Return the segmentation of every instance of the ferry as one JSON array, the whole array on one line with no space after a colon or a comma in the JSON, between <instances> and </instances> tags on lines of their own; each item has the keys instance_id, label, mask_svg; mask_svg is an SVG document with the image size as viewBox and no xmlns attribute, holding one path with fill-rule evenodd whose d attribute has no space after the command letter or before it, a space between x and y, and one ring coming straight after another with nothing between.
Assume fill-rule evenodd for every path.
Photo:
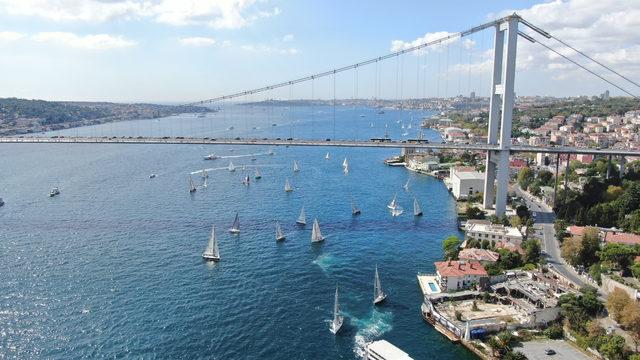
<instances>
[{"instance_id":1,"label":"ferry","mask_svg":"<svg viewBox=\"0 0 640 360\"><path fill-rule=\"evenodd\" d=\"M365 356L365 360L413 360L408 354L389 342L385 340L379 340L367 344Z\"/></svg>"}]
</instances>

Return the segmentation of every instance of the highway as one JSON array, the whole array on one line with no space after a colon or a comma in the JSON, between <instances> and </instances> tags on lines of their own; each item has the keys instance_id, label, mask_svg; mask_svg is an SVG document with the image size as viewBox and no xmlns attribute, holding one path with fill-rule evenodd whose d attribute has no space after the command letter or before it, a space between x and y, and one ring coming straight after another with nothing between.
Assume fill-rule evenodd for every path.
<instances>
[{"instance_id":1,"label":"highway","mask_svg":"<svg viewBox=\"0 0 640 360\"><path fill-rule=\"evenodd\" d=\"M535 237L542 238L541 248L546 253L545 257L548 264L572 282L580 286L596 286L580 276L573 268L568 265L561 255L560 246L556 236L554 227L555 215L552 209L545 204L541 203L528 193L523 191L518 185L514 185L515 193L524 199L530 211L536 213L535 224ZM540 230L537 229L541 228L542 236L540 236Z\"/></svg>"},{"instance_id":2,"label":"highway","mask_svg":"<svg viewBox=\"0 0 640 360\"><path fill-rule=\"evenodd\" d=\"M606 155L640 157L640 150L622 149L612 149L561 147L538 147L513 145L508 148L502 148L498 145L482 144L446 143L422 141L418 142L402 141L386 141L382 142L362 140L334 140L328 139L324 140L249 138L214 138L166 137L107 137L85 137L63 136L46 137L28 136L17 136L13 137L0 137L0 143L26 143L30 144L43 143L66 144L70 143L89 144L184 144L207 145L252 145L275 146L317 146L350 147L391 148L440 149L476 151L486 151L509 150L513 153L521 152L538 153L581 154Z\"/></svg>"}]
</instances>

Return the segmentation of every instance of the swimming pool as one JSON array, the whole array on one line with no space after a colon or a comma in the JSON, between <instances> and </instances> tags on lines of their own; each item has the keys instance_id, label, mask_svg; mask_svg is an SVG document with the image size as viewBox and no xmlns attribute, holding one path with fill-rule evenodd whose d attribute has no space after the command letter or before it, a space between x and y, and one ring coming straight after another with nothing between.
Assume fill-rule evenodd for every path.
<instances>
[{"instance_id":1,"label":"swimming pool","mask_svg":"<svg viewBox=\"0 0 640 360\"><path fill-rule=\"evenodd\" d=\"M435 293L439 293L440 292L439 288L436 284L432 282L428 282L429 287L431 291L431 292Z\"/></svg>"}]
</instances>

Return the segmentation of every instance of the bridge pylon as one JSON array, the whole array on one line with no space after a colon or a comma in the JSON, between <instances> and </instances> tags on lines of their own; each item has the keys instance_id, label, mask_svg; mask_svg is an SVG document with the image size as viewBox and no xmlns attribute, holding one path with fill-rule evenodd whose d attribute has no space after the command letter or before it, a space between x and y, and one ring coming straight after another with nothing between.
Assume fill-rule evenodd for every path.
<instances>
[{"instance_id":1,"label":"bridge pylon","mask_svg":"<svg viewBox=\"0 0 640 360\"><path fill-rule=\"evenodd\" d=\"M491 88L487 144L492 145L497 145L499 150L487 151L483 205L485 209L495 209L496 216L505 215L507 199L509 174L509 158L511 151L511 137L513 110L515 97L514 88L519 16L514 14L495 26L494 58Z\"/></svg>"}]
</instances>

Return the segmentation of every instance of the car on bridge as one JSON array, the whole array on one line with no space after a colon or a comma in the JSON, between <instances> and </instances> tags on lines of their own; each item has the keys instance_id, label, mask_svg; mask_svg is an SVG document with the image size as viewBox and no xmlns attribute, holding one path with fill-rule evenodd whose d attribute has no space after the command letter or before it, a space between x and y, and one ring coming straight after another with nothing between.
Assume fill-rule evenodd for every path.
<instances>
[{"instance_id":1,"label":"car on bridge","mask_svg":"<svg viewBox=\"0 0 640 360\"><path fill-rule=\"evenodd\" d=\"M378 143L391 142L391 139L389 138L371 138L370 141L373 142Z\"/></svg>"},{"instance_id":2,"label":"car on bridge","mask_svg":"<svg viewBox=\"0 0 640 360\"><path fill-rule=\"evenodd\" d=\"M415 143L419 144L424 143L429 143L429 140L427 139L407 139L407 143Z\"/></svg>"}]
</instances>

